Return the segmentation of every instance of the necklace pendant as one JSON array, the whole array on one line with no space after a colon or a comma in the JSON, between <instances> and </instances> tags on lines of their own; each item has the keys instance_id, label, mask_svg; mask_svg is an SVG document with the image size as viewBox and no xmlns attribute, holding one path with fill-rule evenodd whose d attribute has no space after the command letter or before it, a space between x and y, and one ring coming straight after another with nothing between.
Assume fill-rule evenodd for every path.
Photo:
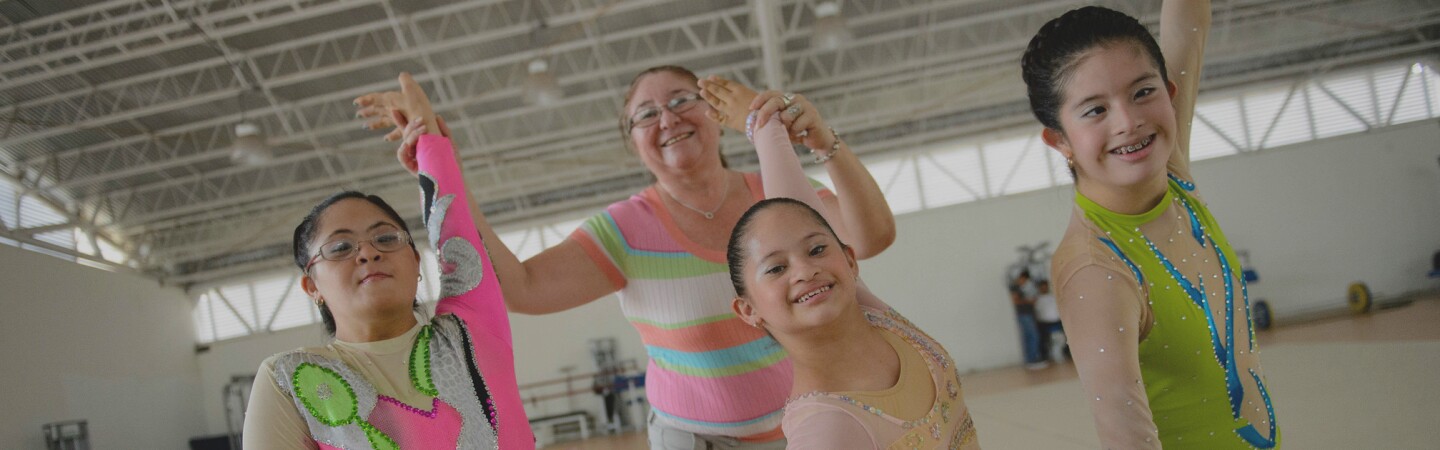
<instances>
[{"instance_id":1,"label":"necklace pendant","mask_svg":"<svg viewBox=\"0 0 1440 450\"><path fill-rule=\"evenodd\" d=\"M715 215L711 212L704 212L703 214L706 219L709 220L713 220Z\"/></svg>"}]
</instances>

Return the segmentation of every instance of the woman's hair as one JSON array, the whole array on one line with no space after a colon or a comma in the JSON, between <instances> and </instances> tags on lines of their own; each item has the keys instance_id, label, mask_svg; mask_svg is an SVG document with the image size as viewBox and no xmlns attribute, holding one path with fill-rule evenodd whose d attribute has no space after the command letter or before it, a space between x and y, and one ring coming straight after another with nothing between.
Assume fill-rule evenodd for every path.
<instances>
[{"instance_id":1,"label":"woman's hair","mask_svg":"<svg viewBox=\"0 0 1440 450\"><path fill-rule=\"evenodd\" d=\"M663 65L649 68L642 71L633 78L626 92L619 116L618 129L626 146L630 147L632 142L631 138L628 106L641 80L646 76L657 73L669 73L689 80L694 84L698 84L699 78L695 73L683 67L674 65ZM722 148L719 155L722 167L730 168Z\"/></svg>"},{"instance_id":2,"label":"woman's hair","mask_svg":"<svg viewBox=\"0 0 1440 450\"><path fill-rule=\"evenodd\" d=\"M1070 11L1046 23L1030 41L1021 59L1022 76L1026 84L1031 110L1040 123L1050 129L1062 130L1058 117L1058 111L1063 101L1063 88L1084 53L1096 47L1118 44L1137 44L1149 55L1158 68L1162 81L1168 84L1165 61L1158 44L1149 31L1134 18L1120 12L1102 7L1088 6Z\"/></svg>"},{"instance_id":3,"label":"woman's hair","mask_svg":"<svg viewBox=\"0 0 1440 450\"><path fill-rule=\"evenodd\" d=\"M311 242L318 230L320 216L332 205L342 200L351 199L358 199L367 201L379 208L404 231L409 235L409 229L405 222L396 211L381 198L375 195L369 195L354 191L344 191L329 196L314 206L294 230L293 241L294 262L303 272L312 257L311 250ZM333 336L336 330L336 325L333 317L327 305L320 304L319 311L327 333ZM409 243L410 248L418 254L413 239Z\"/></svg>"},{"instance_id":4,"label":"woman's hair","mask_svg":"<svg viewBox=\"0 0 1440 450\"><path fill-rule=\"evenodd\" d=\"M776 206L787 206L799 208L834 237L842 249L847 247L840 239L831 226L820 213L805 203L791 198L778 197L763 200L750 207L741 217L733 229L727 247L727 259L729 275L737 295L746 296L745 279L742 268L746 255L743 242L745 237L749 232L751 223L757 215L763 211Z\"/></svg>"}]
</instances>

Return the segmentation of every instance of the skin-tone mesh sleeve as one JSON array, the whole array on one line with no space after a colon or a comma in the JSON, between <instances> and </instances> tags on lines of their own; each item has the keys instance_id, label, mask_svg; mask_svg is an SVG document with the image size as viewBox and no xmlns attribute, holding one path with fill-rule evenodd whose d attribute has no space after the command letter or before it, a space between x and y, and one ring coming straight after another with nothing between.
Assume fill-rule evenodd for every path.
<instances>
[{"instance_id":1,"label":"skin-tone mesh sleeve","mask_svg":"<svg viewBox=\"0 0 1440 450\"><path fill-rule=\"evenodd\" d=\"M1102 446L1108 449L1161 449L1149 406L1141 373L1138 351L1143 313L1141 293L1133 279L1106 268L1092 265L1081 268L1065 279L1056 281L1058 303L1070 347L1080 378L1086 400L1090 406Z\"/></svg>"}]
</instances>

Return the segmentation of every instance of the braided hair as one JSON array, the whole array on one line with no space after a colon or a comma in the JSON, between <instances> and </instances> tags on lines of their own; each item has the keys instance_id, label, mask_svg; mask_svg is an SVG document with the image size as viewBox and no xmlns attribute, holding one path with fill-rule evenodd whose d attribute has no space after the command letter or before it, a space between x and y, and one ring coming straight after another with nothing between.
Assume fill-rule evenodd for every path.
<instances>
[{"instance_id":1,"label":"braided hair","mask_svg":"<svg viewBox=\"0 0 1440 450\"><path fill-rule=\"evenodd\" d=\"M1046 23L1030 41L1021 59L1022 77L1025 82L1032 112L1040 123L1049 129L1062 130L1057 113L1064 100L1062 89L1086 52L1096 47L1120 44L1137 44L1151 57L1158 68L1162 81L1169 84L1165 61L1157 42L1148 30L1134 18L1123 13L1103 7L1088 6L1072 10Z\"/></svg>"}]
</instances>

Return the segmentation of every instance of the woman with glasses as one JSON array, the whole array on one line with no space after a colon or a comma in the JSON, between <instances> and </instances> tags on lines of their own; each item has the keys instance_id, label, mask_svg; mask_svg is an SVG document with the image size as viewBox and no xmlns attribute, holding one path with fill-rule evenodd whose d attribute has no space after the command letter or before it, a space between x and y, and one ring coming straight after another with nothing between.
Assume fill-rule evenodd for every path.
<instances>
[{"instance_id":1,"label":"woman with glasses","mask_svg":"<svg viewBox=\"0 0 1440 450\"><path fill-rule=\"evenodd\" d=\"M652 449L728 448L782 448L786 445L779 425L793 375L786 353L762 331L739 320L729 305L736 294L728 278L725 249L732 229L743 212L765 196L759 174L729 170L720 150L721 123L735 118L710 106L701 96L698 76L681 67L663 66L642 71L631 81L619 120L623 140L654 177L655 183L630 198L614 203L585 222L568 239L523 262L501 244L477 209L473 218L487 241L511 311L529 314L547 314L575 308L617 291L627 320L638 330L650 356L645 390L652 409L648 431ZM827 208L841 212L837 230L863 259L879 253L894 240L894 219L875 182L847 146L825 125L816 108L798 95L770 95L795 136L819 152L840 196L812 181ZM426 118L399 105L407 103L404 92L368 94L357 99L361 115L373 118L372 129ZM753 90L726 94L747 113ZM397 129L387 138L398 138L405 132ZM401 145L401 160L412 151Z\"/></svg>"},{"instance_id":2,"label":"woman with glasses","mask_svg":"<svg viewBox=\"0 0 1440 450\"><path fill-rule=\"evenodd\" d=\"M405 222L382 198L351 191L337 193L317 204L293 231L295 265L303 270L302 289L317 306L333 341L323 347L305 348L275 355L262 362L253 387L244 427L244 447L258 449L309 449L534 448L535 441L518 394L508 319L498 279L486 253L485 242L470 219L470 202L448 141L434 135L409 167L419 174L424 205L422 217L441 269L441 292L434 319L419 321L414 309L421 262ZM440 132L434 119L411 126L416 139L428 124L433 135ZM428 109L428 105L410 105L415 109Z\"/></svg>"}]
</instances>

